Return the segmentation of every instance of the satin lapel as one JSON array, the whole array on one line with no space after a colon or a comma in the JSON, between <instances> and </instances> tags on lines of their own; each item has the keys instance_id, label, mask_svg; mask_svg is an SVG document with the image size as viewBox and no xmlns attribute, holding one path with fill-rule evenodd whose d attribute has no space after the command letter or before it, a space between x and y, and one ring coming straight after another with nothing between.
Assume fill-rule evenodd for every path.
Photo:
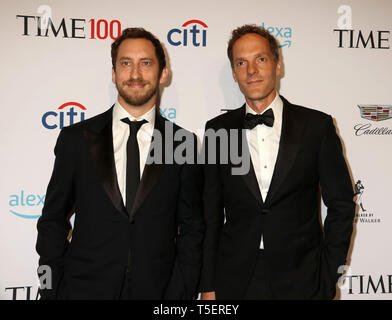
<instances>
[{"instance_id":1,"label":"satin lapel","mask_svg":"<svg viewBox=\"0 0 392 320\"><path fill-rule=\"evenodd\" d=\"M244 130L243 122L245 115L245 104L241 108L235 111L238 114L235 114L234 129L239 129L238 140L238 144L239 148L238 149L241 154L241 157L249 157L250 163L250 168L247 174L241 176L248 188L259 203L262 204L263 202L262 196L259 187L258 183L251 158L246 136L244 131L242 136L242 130Z\"/></svg>"},{"instance_id":2,"label":"satin lapel","mask_svg":"<svg viewBox=\"0 0 392 320\"><path fill-rule=\"evenodd\" d=\"M298 152L303 131L306 119L297 114L294 109L287 100L282 97L283 103L282 130L277 158L267 197L265 202L270 203L289 172L294 162Z\"/></svg>"},{"instance_id":3,"label":"satin lapel","mask_svg":"<svg viewBox=\"0 0 392 320\"><path fill-rule=\"evenodd\" d=\"M122 198L118 184L114 158L112 131L112 108L103 115L102 122L95 122L93 126L91 126L84 130L84 136L88 146L89 151L93 161L96 173L103 188L117 210L122 214L128 217Z\"/></svg>"},{"instance_id":4,"label":"satin lapel","mask_svg":"<svg viewBox=\"0 0 392 320\"><path fill-rule=\"evenodd\" d=\"M156 183L162 172L164 168L165 150L165 120L160 114L158 108L156 112L155 123L155 128L152 140L157 139L155 136L160 134L162 138L162 163L156 163L146 164L144 168L141 180L136 194L134 203L131 212L131 217L134 217L137 211L143 203L152 189Z\"/></svg>"},{"instance_id":5,"label":"satin lapel","mask_svg":"<svg viewBox=\"0 0 392 320\"><path fill-rule=\"evenodd\" d=\"M248 174L242 176L246 184L249 189L260 204L263 204L263 200L255 173L254 168L252 162L250 162L250 169L248 173Z\"/></svg>"}]
</instances>

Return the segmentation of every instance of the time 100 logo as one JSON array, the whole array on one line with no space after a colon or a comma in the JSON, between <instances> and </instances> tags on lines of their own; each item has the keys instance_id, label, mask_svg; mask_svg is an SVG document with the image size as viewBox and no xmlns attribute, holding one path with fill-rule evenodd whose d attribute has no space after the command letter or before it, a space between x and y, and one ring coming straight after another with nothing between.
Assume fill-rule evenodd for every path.
<instances>
[{"instance_id":1,"label":"time 100 logo","mask_svg":"<svg viewBox=\"0 0 392 320\"><path fill-rule=\"evenodd\" d=\"M96 21L94 20L96 19L90 19L89 22L90 22L90 26L91 34L90 39L96 39L96 37L99 39L106 39L109 35L111 39L115 40L116 39L121 35L121 25L120 21L116 20L114 20L110 21L110 23L104 19L100 19Z\"/></svg>"}]
</instances>

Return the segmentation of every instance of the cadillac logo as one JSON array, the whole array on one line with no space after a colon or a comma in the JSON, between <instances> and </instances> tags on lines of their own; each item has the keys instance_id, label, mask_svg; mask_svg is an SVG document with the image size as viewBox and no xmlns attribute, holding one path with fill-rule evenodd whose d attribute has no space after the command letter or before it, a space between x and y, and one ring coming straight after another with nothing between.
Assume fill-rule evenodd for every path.
<instances>
[{"instance_id":1,"label":"cadillac logo","mask_svg":"<svg viewBox=\"0 0 392 320\"><path fill-rule=\"evenodd\" d=\"M371 104L373 105L357 105L360 109L360 114L362 118L374 121L378 121L385 120L391 118L392 118L392 105L377 105Z\"/></svg>"}]
</instances>

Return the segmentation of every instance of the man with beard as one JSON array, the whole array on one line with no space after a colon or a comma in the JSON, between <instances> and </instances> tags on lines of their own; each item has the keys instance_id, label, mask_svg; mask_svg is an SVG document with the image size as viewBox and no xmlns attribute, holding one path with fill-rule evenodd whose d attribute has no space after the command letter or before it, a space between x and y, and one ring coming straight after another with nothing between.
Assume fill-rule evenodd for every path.
<instances>
[{"instance_id":1,"label":"man with beard","mask_svg":"<svg viewBox=\"0 0 392 320\"><path fill-rule=\"evenodd\" d=\"M203 225L201 213L201 175L197 165L191 163L179 164L165 161L168 151L164 144L168 138L164 130L169 128L175 133L182 129L162 117L156 105L159 94L159 84L165 83L168 75L164 51L159 40L149 32L141 28L127 28L112 45L112 80L118 91L118 101L107 111L88 120L62 129L55 148L56 159L51 179L48 186L44 208L37 225L38 233L36 248L40 257L39 266L49 266L52 277L49 282L41 283L41 299L191 299L195 294L201 263L201 243L203 235ZM161 163L151 162L151 144L155 139L162 142L160 150L154 142L154 160L160 151L165 151ZM70 224L68 218L74 213L75 217L71 240L69 241ZM169 141L174 147L183 141Z\"/></svg>"}]
</instances>

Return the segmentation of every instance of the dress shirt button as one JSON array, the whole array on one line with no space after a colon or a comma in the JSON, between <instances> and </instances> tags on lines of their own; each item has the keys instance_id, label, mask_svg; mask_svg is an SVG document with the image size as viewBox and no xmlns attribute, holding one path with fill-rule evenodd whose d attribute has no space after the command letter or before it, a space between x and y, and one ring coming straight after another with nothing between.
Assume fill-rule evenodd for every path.
<instances>
[{"instance_id":1,"label":"dress shirt button","mask_svg":"<svg viewBox=\"0 0 392 320\"><path fill-rule=\"evenodd\" d=\"M264 168L265 169L268 167L265 165Z\"/></svg>"}]
</instances>

